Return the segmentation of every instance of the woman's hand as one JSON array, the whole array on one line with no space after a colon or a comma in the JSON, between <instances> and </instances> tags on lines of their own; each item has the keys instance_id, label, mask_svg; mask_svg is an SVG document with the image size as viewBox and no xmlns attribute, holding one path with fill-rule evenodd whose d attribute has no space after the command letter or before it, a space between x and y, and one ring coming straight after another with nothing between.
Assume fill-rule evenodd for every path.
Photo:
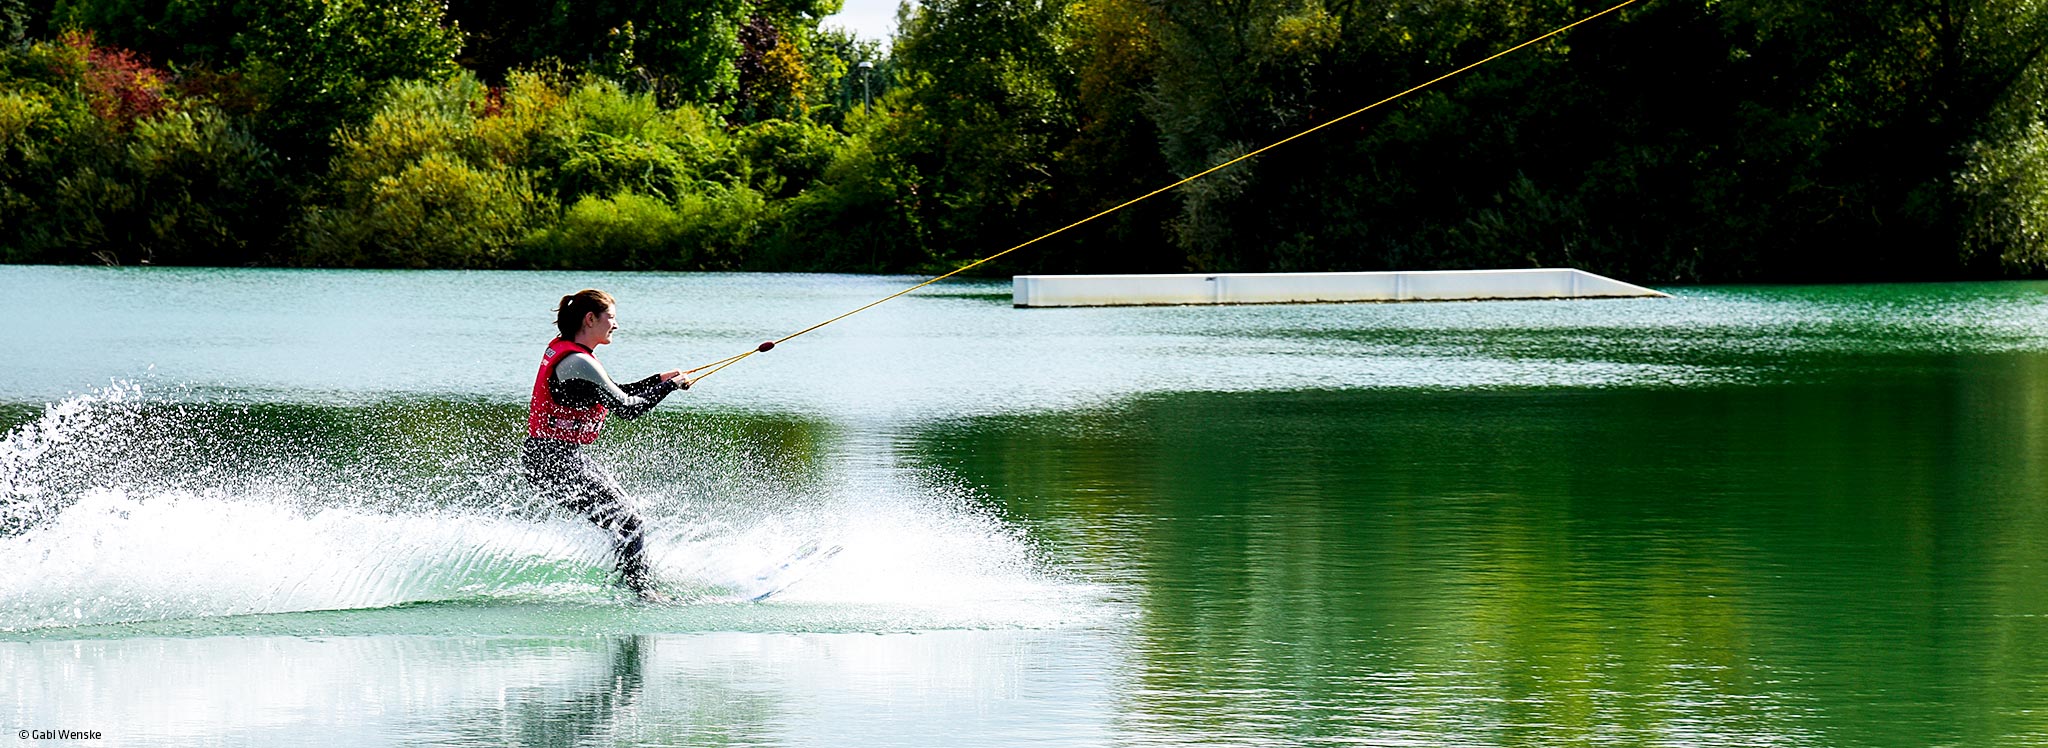
<instances>
[{"instance_id":1,"label":"woman's hand","mask_svg":"<svg viewBox=\"0 0 2048 748\"><path fill-rule=\"evenodd\" d=\"M659 376L661 381L666 382L680 377L683 373L679 370L670 370L662 373ZM686 384L688 380L684 380Z\"/></svg>"}]
</instances>

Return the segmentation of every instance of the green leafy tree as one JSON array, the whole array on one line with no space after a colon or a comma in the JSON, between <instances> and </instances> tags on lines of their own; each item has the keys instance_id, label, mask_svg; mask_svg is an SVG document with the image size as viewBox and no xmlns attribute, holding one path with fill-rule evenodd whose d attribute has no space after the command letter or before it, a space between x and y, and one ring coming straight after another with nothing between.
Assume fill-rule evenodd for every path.
<instances>
[{"instance_id":1,"label":"green leafy tree","mask_svg":"<svg viewBox=\"0 0 2048 748\"><path fill-rule=\"evenodd\" d=\"M737 85L733 115L738 122L754 122L770 119L802 119L807 117L812 78L799 34L786 33L765 15L756 15L738 31L742 50L735 62Z\"/></svg>"},{"instance_id":2,"label":"green leafy tree","mask_svg":"<svg viewBox=\"0 0 2048 748\"><path fill-rule=\"evenodd\" d=\"M822 28L811 36L806 66L812 73L813 85L809 93L808 109L811 118L838 127L843 125L847 114L887 94L895 80L893 61L888 57L887 50L880 42L861 38L844 29Z\"/></svg>"},{"instance_id":3,"label":"green leafy tree","mask_svg":"<svg viewBox=\"0 0 2048 748\"><path fill-rule=\"evenodd\" d=\"M876 146L895 155L923 179L920 205L927 214L920 221L935 254L944 261L977 257L1004 239L1017 238L1046 222L1038 214L1052 188L1054 153L1073 129L1075 78L1065 58L1065 0L938 0L922 4L905 18L893 55L901 88L890 93L892 115L883 119Z\"/></svg>"},{"instance_id":4,"label":"green leafy tree","mask_svg":"<svg viewBox=\"0 0 2048 748\"><path fill-rule=\"evenodd\" d=\"M926 181L910 161L885 146L892 134L927 125L896 109L897 93L870 110L850 112L846 120L849 137L838 149L816 181L783 203L775 225L751 260L754 268L880 272L930 268L934 261L926 228Z\"/></svg>"},{"instance_id":5,"label":"green leafy tree","mask_svg":"<svg viewBox=\"0 0 2048 748\"><path fill-rule=\"evenodd\" d=\"M1958 177L1958 183L1971 208L1965 236L1965 260L1982 263L1993 259L2005 270L2028 272L2048 268L2048 123L2036 122L2016 137L2009 135L1998 141L1978 142L1970 151L1966 169Z\"/></svg>"},{"instance_id":6,"label":"green leafy tree","mask_svg":"<svg viewBox=\"0 0 2048 748\"><path fill-rule=\"evenodd\" d=\"M695 103L705 105L727 103L737 88L737 75L733 62L742 53L738 35L753 6L746 0L595 0L581 3L564 0L521 0L517 2L474 2L458 0L449 4L450 16L475 33L475 45L464 58L487 80L499 80L511 71L551 60L581 72L599 73L631 85L634 90L656 93L663 104Z\"/></svg>"},{"instance_id":7,"label":"green leafy tree","mask_svg":"<svg viewBox=\"0 0 2048 748\"><path fill-rule=\"evenodd\" d=\"M360 122L369 116L376 92L392 81L439 78L455 70L454 58L463 41L459 28L444 22L439 0L398 0L392 3L363 0L243 0L237 7L247 25L235 40L235 47L246 57L242 67L264 103L257 113L258 121L288 155L303 160L324 156L329 134L342 125Z\"/></svg>"},{"instance_id":8,"label":"green leafy tree","mask_svg":"<svg viewBox=\"0 0 2048 748\"><path fill-rule=\"evenodd\" d=\"M1075 131L1054 156L1054 213L1079 219L1143 194L1175 180L1160 147L1161 132L1148 113L1162 62L1155 10L1140 0L1080 0L1071 6L1068 23L1070 64L1076 70ZM1165 230L1177 209L1173 196L1162 196L1089 223L1016 263L1048 272L1136 272L1187 269L1187 256L1169 240Z\"/></svg>"}]
</instances>

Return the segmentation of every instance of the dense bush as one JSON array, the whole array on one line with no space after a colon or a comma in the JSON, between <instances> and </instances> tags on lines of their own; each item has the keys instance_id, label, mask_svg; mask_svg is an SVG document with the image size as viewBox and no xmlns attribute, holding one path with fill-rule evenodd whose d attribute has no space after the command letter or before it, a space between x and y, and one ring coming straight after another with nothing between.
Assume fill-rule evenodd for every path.
<instances>
[{"instance_id":1,"label":"dense bush","mask_svg":"<svg viewBox=\"0 0 2048 748\"><path fill-rule=\"evenodd\" d=\"M271 152L207 101L180 96L166 84L167 75L124 51L97 46L89 37L76 35L0 51L0 66L15 84L0 93L0 217L0 250L9 261L239 265L266 260L282 225L283 199Z\"/></svg>"},{"instance_id":2,"label":"dense bush","mask_svg":"<svg viewBox=\"0 0 2048 748\"><path fill-rule=\"evenodd\" d=\"M135 186L138 212L120 221L147 227L133 244L142 259L163 264L237 265L270 260L286 205L275 176L273 155L216 109L168 113L137 124L126 150L129 182Z\"/></svg>"},{"instance_id":3,"label":"dense bush","mask_svg":"<svg viewBox=\"0 0 2048 748\"><path fill-rule=\"evenodd\" d=\"M103 131L84 106L75 100L49 95L48 87L25 87L14 90L0 90L0 246L9 262L80 260L55 253L49 234L57 222L49 210L51 199L62 178L75 170L74 161L92 152Z\"/></svg>"},{"instance_id":4,"label":"dense bush","mask_svg":"<svg viewBox=\"0 0 2048 748\"><path fill-rule=\"evenodd\" d=\"M628 192L609 198L586 197L573 204L555 226L530 238L519 253L523 264L538 268L656 269L664 266L664 260L691 253L684 240L689 228L676 210L660 198Z\"/></svg>"},{"instance_id":5,"label":"dense bush","mask_svg":"<svg viewBox=\"0 0 2048 748\"><path fill-rule=\"evenodd\" d=\"M586 195L607 196L622 190L657 195L672 199L704 187L698 182L725 178L725 136L721 129L694 107L660 108L652 95L628 93L615 83L600 79L588 79L567 88L561 107L550 113L554 120L543 148L553 162L551 187L566 199Z\"/></svg>"},{"instance_id":6,"label":"dense bush","mask_svg":"<svg viewBox=\"0 0 2048 748\"><path fill-rule=\"evenodd\" d=\"M813 186L783 203L777 226L765 240L752 267L877 272L906 269L925 270L936 267L921 220L920 177L915 167L875 145L880 131L906 116L886 105L868 114L856 114L849 120L857 135L837 152Z\"/></svg>"},{"instance_id":7,"label":"dense bush","mask_svg":"<svg viewBox=\"0 0 2048 748\"><path fill-rule=\"evenodd\" d=\"M739 129L733 136L733 149L737 157L735 171L749 184L773 198L790 198L802 193L819 180L845 146L846 137L831 128L816 123L799 121L769 120Z\"/></svg>"},{"instance_id":8,"label":"dense bush","mask_svg":"<svg viewBox=\"0 0 2048 748\"><path fill-rule=\"evenodd\" d=\"M391 174L362 185L339 206L311 208L304 222L302 258L309 264L329 266L490 268L506 263L516 242L551 215L552 202L539 195L521 171L478 168L447 152L433 152Z\"/></svg>"},{"instance_id":9,"label":"dense bush","mask_svg":"<svg viewBox=\"0 0 2048 748\"><path fill-rule=\"evenodd\" d=\"M751 189L717 187L700 194L687 194L674 204L650 195L620 193L611 198L585 197L572 206L555 226L531 237L521 251L522 264L543 268L590 268L644 270L720 270L738 267L765 217L766 201Z\"/></svg>"},{"instance_id":10,"label":"dense bush","mask_svg":"<svg viewBox=\"0 0 2048 748\"><path fill-rule=\"evenodd\" d=\"M457 74L437 83L409 82L392 85L382 97L382 106L363 127L346 130L337 138L336 153L321 192L326 196L308 209L301 225L302 262L325 266L428 267L496 267L510 259L517 242L552 218L554 202L536 188L530 173L502 161L479 132L478 115L487 102L487 91L471 75Z\"/></svg>"},{"instance_id":11,"label":"dense bush","mask_svg":"<svg viewBox=\"0 0 2048 748\"><path fill-rule=\"evenodd\" d=\"M662 108L651 95L631 93L611 81L587 77L570 83L557 75L515 73L506 88L491 89L462 72L437 82L414 81L392 85L380 99L380 107L364 126L343 131L321 192L327 197L309 211L303 225L304 262L320 265L423 267L591 267L637 269L714 269L740 266L754 237L773 220L765 197L746 182L751 169L720 127L694 107Z\"/></svg>"}]
</instances>

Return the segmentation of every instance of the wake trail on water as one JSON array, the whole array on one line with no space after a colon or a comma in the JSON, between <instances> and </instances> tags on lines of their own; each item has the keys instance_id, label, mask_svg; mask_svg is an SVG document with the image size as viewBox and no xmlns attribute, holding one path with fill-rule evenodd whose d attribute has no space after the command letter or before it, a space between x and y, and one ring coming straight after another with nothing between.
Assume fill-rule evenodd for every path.
<instances>
[{"instance_id":1,"label":"wake trail on water","mask_svg":"<svg viewBox=\"0 0 2048 748\"><path fill-rule=\"evenodd\" d=\"M614 585L609 537L580 517L543 502L515 470L516 424L497 407L482 417L422 417L415 408L297 410L183 402L120 383L58 402L0 437L0 625L1 632L246 615L381 608L436 601L625 607L628 597ZM1077 599L1078 586L1052 574L1020 531L988 513L972 490L937 477L900 469L824 464L802 471L778 471L761 448L742 439L678 439L642 433L626 441L626 454L598 454L610 462L646 517L649 555L659 581L686 606L738 606L769 584L778 591L768 606L807 605L866 614L880 625L1044 625L1061 602ZM801 579L775 579L791 559L804 559Z\"/></svg>"}]
</instances>

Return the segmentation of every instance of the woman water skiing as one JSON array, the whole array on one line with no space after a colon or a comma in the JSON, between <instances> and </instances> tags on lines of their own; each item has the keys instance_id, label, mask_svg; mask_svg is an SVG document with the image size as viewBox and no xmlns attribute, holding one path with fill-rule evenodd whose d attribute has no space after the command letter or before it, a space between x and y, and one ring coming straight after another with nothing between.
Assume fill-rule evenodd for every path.
<instances>
[{"instance_id":1,"label":"woman water skiing","mask_svg":"<svg viewBox=\"0 0 2048 748\"><path fill-rule=\"evenodd\" d=\"M532 388L527 437L520 452L525 475L546 497L579 514L612 534L621 582L644 600L659 601L665 597L655 588L646 559L641 516L612 477L580 448L596 440L609 413L631 420L649 411L670 393L690 386L679 370L671 370L623 385L613 382L594 354L595 347L611 342L611 334L617 330L614 298L602 291L588 289L563 297L555 313L559 336L548 345Z\"/></svg>"}]
</instances>

